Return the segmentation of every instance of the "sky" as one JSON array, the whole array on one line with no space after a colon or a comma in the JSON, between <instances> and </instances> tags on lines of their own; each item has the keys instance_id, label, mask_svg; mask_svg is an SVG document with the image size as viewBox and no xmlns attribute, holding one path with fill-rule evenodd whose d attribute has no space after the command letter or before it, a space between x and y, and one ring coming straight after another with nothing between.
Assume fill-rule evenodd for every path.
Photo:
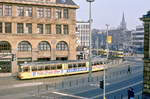
<instances>
[{"instance_id":1,"label":"sky","mask_svg":"<svg viewBox=\"0 0 150 99\"><path fill-rule=\"evenodd\" d=\"M104 24L109 24L111 28L114 28L119 26L122 19L123 13L124 11L125 18L127 25L128 30L135 29L136 26L141 25L142 25L143 22L138 19L140 18L150 10L150 0L94 0L96 1L92 3L92 17L93 21L92 28L102 29L106 29L106 25ZM81 8L77 9L77 21L87 21L89 17L89 3L84 0L72 0Z\"/></svg>"}]
</instances>

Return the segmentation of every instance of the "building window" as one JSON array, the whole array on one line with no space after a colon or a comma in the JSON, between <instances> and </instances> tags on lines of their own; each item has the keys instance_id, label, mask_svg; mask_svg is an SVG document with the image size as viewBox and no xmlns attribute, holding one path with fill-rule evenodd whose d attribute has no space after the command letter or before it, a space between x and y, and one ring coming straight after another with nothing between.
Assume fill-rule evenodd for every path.
<instances>
[{"instance_id":1,"label":"building window","mask_svg":"<svg viewBox=\"0 0 150 99\"><path fill-rule=\"evenodd\" d=\"M63 15L65 19L68 19L69 17L69 12L67 8L65 8L63 12Z\"/></svg>"},{"instance_id":2,"label":"building window","mask_svg":"<svg viewBox=\"0 0 150 99\"><path fill-rule=\"evenodd\" d=\"M1 21L0 23L0 33L4 32L3 31L3 26Z\"/></svg>"},{"instance_id":3,"label":"building window","mask_svg":"<svg viewBox=\"0 0 150 99\"><path fill-rule=\"evenodd\" d=\"M39 18L43 18L44 16L44 8L38 8L37 13L39 15L37 15Z\"/></svg>"},{"instance_id":4,"label":"building window","mask_svg":"<svg viewBox=\"0 0 150 99\"><path fill-rule=\"evenodd\" d=\"M0 53L6 53L11 52L11 46L8 42L4 41L0 41Z\"/></svg>"},{"instance_id":5,"label":"building window","mask_svg":"<svg viewBox=\"0 0 150 99\"><path fill-rule=\"evenodd\" d=\"M43 24L37 24L37 33L42 34L43 34Z\"/></svg>"},{"instance_id":6,"label":"building window","mask_svg":"<svg viewBox=\"0 0 150 99\"><path fill-rule=\"evenodd\" d=\"M63 28L64 34L69 34L69 30L68 25L63 25Z\"/></svg>"},{"instance_id":7,"label":"building window","mask_svg":"<svg viewBox=\"0 0 150 99\"><path fill-rule=\"evenodd\" d=\"M50 8L46 8L45 11L45 17L50 18L51 16L51 9Z\"/></svg>"},{"instance_id":8,"label":"building window","mask_svg":"<svg viewBox=\"0 0 150 99\"><path fill-rule=\"evenodd\" d=\"M27 23L26 25L26 29L27 33L32 33L32 24L31 23Z\"/></svg>"},{"instance_id":9,"label":"building window","mask_svg":"<svg viewBox=\"0 0 150 99\"><path fill-rule=\"evenodd\" d=\"M40 51L46 51L50 50L50 44L48 42L42 41L44 42L40 42L38 48Z\"/></svg>"},{"instance_id":10,"label":"building window","mask_svg":"<svg viewBox=\"0 0 150 99\"><path fill-rule=\"evenodd\" d=\"M18 12L18 16L24 16L24 7L20 6L19 6L17 10Z\"/></svg>"},{"instance_id":11,"label":"building window","mask_svg":"<svg viewBox=\"0 0 150 99\"><path fill-rule=\"evenodd\" d=\"M6 24L5 22L5 33L11 33L12 31L12 27L11 23L7 22Z\"/></svg>"},{"instance_id":12,"label":"building window","mask_svg":"<svg viewBox=\"0 0 150 99\"><path fill-rule=\"evenodd\" d=\"M24 33L24 30L23 23L17 23L17 33Z\"/></svg>"},{"instance_id":13,"label":"building window","mask_svg":"<svg viewBox=\"0 0 150 99\"><path fill-rule=\"evenodd\" d=\"M5 5L5 16L12 16L12 6L10 5Z\"/></svg>"},{"instance_id":14,"label":"building window","mask_svg":"<svg viewBox=\"0 0 150 99\"><path fill-rule=\"evenodd\" d=\"M61 17L62 12L60 8L57 8L56 11L56 18L59 19L62 17L62 15Z\"/></svg>"},{"instance_id":15,"label":"building window","mask_svg":"<svg viewBox=\"0 0 150 99\"><path fill-rule=\"evenodd\" d=\"M18 51L31 51L32 47L31 49L31 44L30 43L26 41L23 41L19 43L18 47Z\"/></svg>"},{"instance_id":16,"label":"building window","mask_svg":"<svg viewBox=\"0 0 150 99\"><path fill-rule=\"evenodd\" d=\"M56 25L56 34L61 34L61 25Z\"/></svg>"},{"instance_id":17,"label":"building window","mask_svg":"<svg viewBox=\"0 0 150 99\"><path fill-rule=\"evenodd\" d=\"M0 5L0 16L3 16L3 5Z\"/></svg>"},{"instance_id":18,"label":"building window","mask_svg":"<svg viewBox=\"0 0 150 99\"><path fill-rule=\"evenodd\" d=\"M60 51L68 51L68 46L66 42L61 41L61 42L58 43L56 47L57 50Z\"/></svg>"},{"instance_id":19,"label":"building window","mask_svg":"<svg viewBox=\"0 0 150 99\"><path fill-rule=\"evenodd\" d=\"M26 10L26 16L31 17L32 17L32 7L27 7Z\"/></svg>"},{"instance_id":20,"label":"building window","mask_svg":"<svg viewBox=\"0 0 150 99\"><path fill-rule=\"evenodd\" d=\"M45 33L47 34L51 34L51 24L46 24L45 27Z\"/></svg>"}]
</instances>

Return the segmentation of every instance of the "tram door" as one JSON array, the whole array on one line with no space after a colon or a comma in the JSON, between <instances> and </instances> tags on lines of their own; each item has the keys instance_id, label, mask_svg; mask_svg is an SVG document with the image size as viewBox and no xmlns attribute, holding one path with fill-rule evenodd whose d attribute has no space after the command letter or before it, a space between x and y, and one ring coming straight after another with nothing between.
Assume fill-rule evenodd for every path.
<instances>
[{"instance_id":1,"label":"tram door","mask_svg":"<svg viewBox=\"0 0 150 99\"><path fill-rule=\"evenodd\" d=\"M4 62L6 61L0 61L0 73L11 73L11 62L9 61Z\"/></svg>"}]
</instances>

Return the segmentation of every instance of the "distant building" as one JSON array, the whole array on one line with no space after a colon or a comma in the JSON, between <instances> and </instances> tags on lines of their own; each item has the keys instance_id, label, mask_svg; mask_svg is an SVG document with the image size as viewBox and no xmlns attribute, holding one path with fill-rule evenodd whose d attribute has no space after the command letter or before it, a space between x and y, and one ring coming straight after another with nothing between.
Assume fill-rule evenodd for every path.
<instances>
[{"instance_id":1,"label":"distant building","mask_svg":"<svg viewBox=\"0 0 150 99\"><path fill-rule=\"evenodd\" d=\"M143 99L150 99L150 11L147 11L149 12L145 15L142 15L144 16L140 19L144 22L144 80L143 85L144 83L143 94Z\"/></svg>"},{"instance_id":2,"label":"distant building","mask_svg":"<svg viewBox=\"0 0 150 99\"><path fill-rule=\"evenodd\" d=\"M112 35L112 42L113 43L109 44L109 49L114 50L123 50L127 52L129 52L131 49L131 45L132 47L131 42L131 31L127 29L127 23L126 23L124 14L123 12L122 20L118 28L116 29L111 29L107 32L110 32L108 33L111 37Z\"/></svg>"},{"instance_id":3,"label":"distant building","mask_svg":"<svg viewBox=\"0 0 150 99\"><path fill-rule=\"evenodd\" d=\"M76 28L77 26L77 31L79 34L77 36L79 40L80 41L79 46L88 48L89 46L89 22L85 21L77 21L76 25L77 23Z\"/></svg>"},{"instance_id":4,"label":"distant building","mask_svg":"<svg viewBox=\"0 0 150 99\"><path fill-rule=\"evenodd\" d=\"M132 43L133 47L132 45L133 49L133 52L138 53L143 53L144 49L144 27L142 26L138 26L137 25L136 30L132 31Z\"/></svg>"},{"instance_id":5,"label":"distant building","mask_svg":"<svg viewBox=\"0 0 150 99\"><path fill-rule=\"evenodd\" d=\"M119 27L120 30L127 30L127 23L126 23L124 14L123 12L122 20Z\"/></svg>"},{"instance_id":6,"label":"distant building","mask_svg":"<svg viewBox=\"0 0 150 99\"><path fill-rule=\"evenodd\" d=\"M77 31L76 29L77 41L78 45L77 48L78 56L82 56L84 59L87 58L88 52L87 54L89 47L89 22L87 21L77 21L76 25Z\"/></svg>"},{"instance_id":7,"label":"distant building","mask_svg":"<svg viewBox=\"0 0 150 99\"><path fill-rule=\"evenodd\" d=\"M72 0L0 0L0 73L16 73L19 69L19 64L26 62L39 61L61 60L76 60L76 41L75 29L76 27L76 9L79 8Z\"/></svg>"}]
</instances>

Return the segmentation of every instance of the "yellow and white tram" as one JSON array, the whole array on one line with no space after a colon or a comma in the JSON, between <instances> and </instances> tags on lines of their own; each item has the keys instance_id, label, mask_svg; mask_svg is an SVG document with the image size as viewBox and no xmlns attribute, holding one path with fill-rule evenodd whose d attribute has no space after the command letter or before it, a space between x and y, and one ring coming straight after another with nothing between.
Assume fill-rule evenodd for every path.
<instances>
[{"instance_id":1,"label":"yellow and white tram","mask_svg":"<svg viewBox=\"0 0 150 99\"><path fill-rule=\"evenodd\" d=\"M38 62L26 63L21 65L20 70L18 73L18 78L23 79L29 79L36 78L49 77L56 76L69 75L74 74L85 73L89 71L89 62L85 61L68 61L70 62L66 61L68 62ZM92 61L92 71L96 71L103 70L105 64L106 66L107 62L106 60L95 60L97 61Z\"/></svg>"}]
</instances>

